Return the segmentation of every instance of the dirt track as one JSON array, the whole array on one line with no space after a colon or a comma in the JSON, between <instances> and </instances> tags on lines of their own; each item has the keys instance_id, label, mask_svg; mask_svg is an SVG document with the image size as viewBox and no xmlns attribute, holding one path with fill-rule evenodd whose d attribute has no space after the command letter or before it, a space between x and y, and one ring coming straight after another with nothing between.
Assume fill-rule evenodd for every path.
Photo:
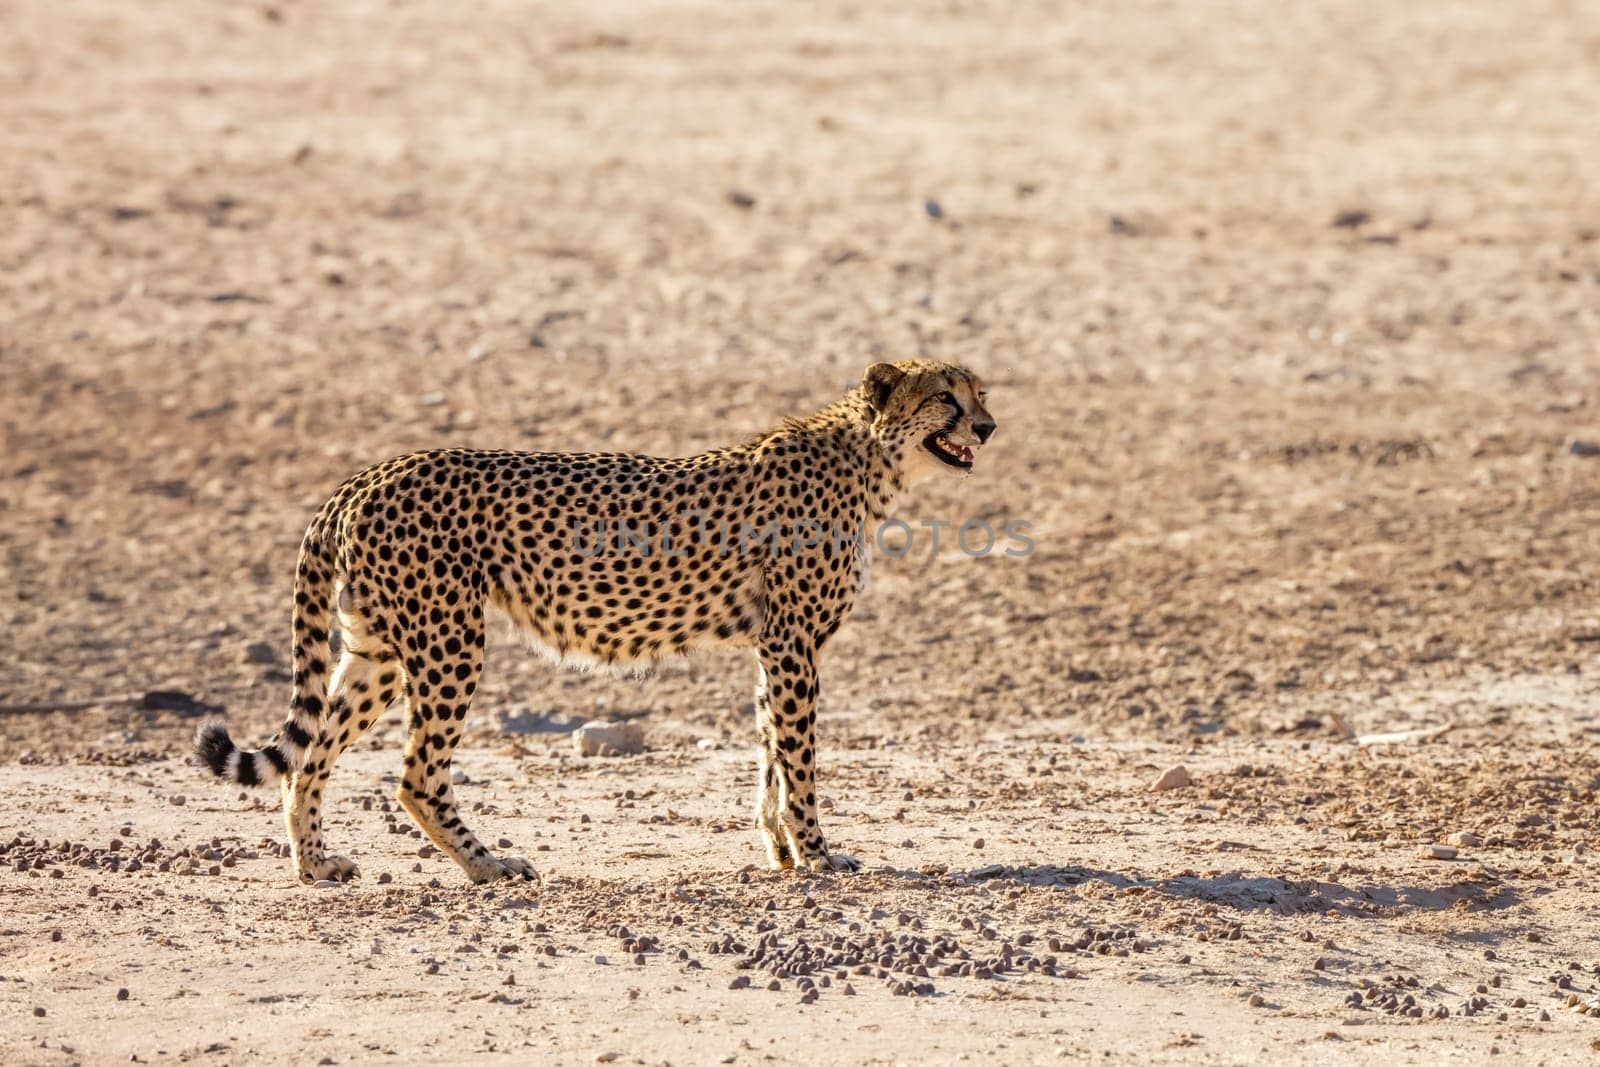
<instances>
[{"instance_id":1,"label":"dirt track","mask_svg":"<svg viewBox=\"0 0 1600 1067\"><path fill-rule=\"evenodd\" d=\"M1600 16L1578 3L945 5L941 7L593 5L534 16L525 5L57 5L0 3L0 704L87 704L69 712L0 714L0 1059L25 1062L473 1057L488 1049L576 1062L917 1061L1114 1056L1197 1062L1474 1059L1587 1060L1600 1023L1566 1009L1600 989L1592 849L1600 844L1600 455L1600 208ZM475 891L388 822L399 718L339 764L329 834L367 873L355 889L292 887L271 805L207 783L183 756L195 716L111 699L170 689L223 708L240 738L270 732L286 700L288 578L304 522L334 484L367 461L434 444L689 453L831 400L872 360L919 354L968 362L985 374L1001 429L972 479L919 491L903 518L1032 522L1032 556L881 558L855 620L829 645L821 726L831 834L870 867L853 880L752 873L750 663L734 654L669 666L645 682L552 673L497 631L463 769L485 839L511 838L545 873L537 889ZM571 758L562 730L599 714L643 717L653 750L616 761ZM1452 727L1430 741L1358 747L1350 733ZM848 998L834 968L793 951L799 938L853 964ZM1181 761L1196 784L1157 795L1149 782ZM1421 859L1420 848L1474 834L1455 860ZM659 940L636 965L613 925ZM1014 964L988 979L941 969L997 960Z\"/></svg>"}]
</instances>

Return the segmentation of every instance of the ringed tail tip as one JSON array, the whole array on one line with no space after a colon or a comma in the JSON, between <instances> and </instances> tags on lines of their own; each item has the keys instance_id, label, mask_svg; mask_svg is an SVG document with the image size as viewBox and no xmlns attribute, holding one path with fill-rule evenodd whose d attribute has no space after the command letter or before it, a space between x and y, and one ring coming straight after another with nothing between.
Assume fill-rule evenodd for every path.
<instances>
[{"instance_id":1,"label":"ringed tail tip","mask_svg":"<svg viewBox=\"0 0 1600 1067\"><path fill-rule=\"evenodd\" d=\"M216 777L228 777L229 759L237 749L223 724L219 722L210 722L199 726L194 741L194 751L201 761Z\"/></svg>"}]
</instances>

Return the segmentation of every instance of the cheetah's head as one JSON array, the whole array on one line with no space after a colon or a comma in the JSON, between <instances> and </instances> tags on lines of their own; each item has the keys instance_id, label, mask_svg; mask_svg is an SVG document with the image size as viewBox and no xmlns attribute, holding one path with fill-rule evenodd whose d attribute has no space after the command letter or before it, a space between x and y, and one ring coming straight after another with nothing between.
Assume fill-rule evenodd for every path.
<instances>
[{"instance_id":1,"label":"cheetah's head","mask_svg":"<svg viewBox=\"0 0 1600 1067\"><path fill-rule=\"evenodd\" d=\"M985 395L981 382L971 371L954 364L911 359L894 363L876 363L865 370L862 387L872 415L871 431L907 482L942 471L963 476L972 470L977 453L996 428L996 423L984 405Z\"/></svg>"}]
</instances>

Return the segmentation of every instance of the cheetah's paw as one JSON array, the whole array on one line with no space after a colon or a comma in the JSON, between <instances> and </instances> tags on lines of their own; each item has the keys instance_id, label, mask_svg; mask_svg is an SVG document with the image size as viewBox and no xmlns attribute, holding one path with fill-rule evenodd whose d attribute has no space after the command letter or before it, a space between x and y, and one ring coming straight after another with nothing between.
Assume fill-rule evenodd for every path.
<instances>
[{"instance_id":1,"label":"cheetah's paw","mask_svg":"<svg viewBox=\"0 0 1600 1067\"><path fill-rule=\"evenodd\" d=\"M832 871L855 872L860 870L861 864L854 857L843 853L831 852L809 859L806 864L812 871Z\"/></svg>"},{"instance_id":2,"label":"cheetah's paw","mask_svg":"<svg viewBox=\"0 0 1600 1067\"><path fill-rule=\"evenodd\" d=\"M300 876L302 881L308 884L324 881L346 882L354 879L360 874L357 866L346 856L335 854L327 854L319 859L305 862L300 865Z\"/></svg>"},{"instance_id":3,"label":"cheetah's paw","mask_svg":"<svg viewBox=\"0 0 1600 1067\"><path fill-rule=\"evenodd\" d=\"M480 884L501 880L513 880L518 879L532 881L537 879L536 870L529 861L520 857L492 857L472 871L470 875L473 882Z\"/></svg>"}]
</instances>

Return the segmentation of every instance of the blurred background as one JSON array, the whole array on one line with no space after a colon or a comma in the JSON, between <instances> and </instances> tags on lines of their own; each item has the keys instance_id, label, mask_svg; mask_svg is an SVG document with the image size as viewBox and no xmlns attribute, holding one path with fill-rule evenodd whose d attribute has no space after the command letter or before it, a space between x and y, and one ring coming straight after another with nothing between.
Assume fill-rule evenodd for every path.
<instances>
[{"instance_id":1,"label":"blurred background","mask_svg":"<svg viewBox=\"0 0 1600 1067\"><path fill-rule=\"evenodd\" d=\"M1444 717L1464 730L1593 732L1600 632L1600 8L1572 2L842 3L130 3L0 1L0 702L33 710L0 717L0 739L11 754L178 752L194 722L185 709L141 710L138 695L161 689L227 709L236 731L269 730L286 705L289 587L299 537L315 508L353 470L408 449L446 445L683 454L729 442L837 397L872 360L922 356L968 363L987 379L1000 430L970 480L928 484L905 503L902 519L1031 521L1037 549L1028 559L912 556L879 564L854 622L830 646L822 719L831 744L1003 730L1118 737L1314 736ZM668 666L649 683L554 674L496 628L476 725L487 732L504 715L648 714L663 730L747 740L751 670L737 654Z\"/></svg>"}]
</instances>

